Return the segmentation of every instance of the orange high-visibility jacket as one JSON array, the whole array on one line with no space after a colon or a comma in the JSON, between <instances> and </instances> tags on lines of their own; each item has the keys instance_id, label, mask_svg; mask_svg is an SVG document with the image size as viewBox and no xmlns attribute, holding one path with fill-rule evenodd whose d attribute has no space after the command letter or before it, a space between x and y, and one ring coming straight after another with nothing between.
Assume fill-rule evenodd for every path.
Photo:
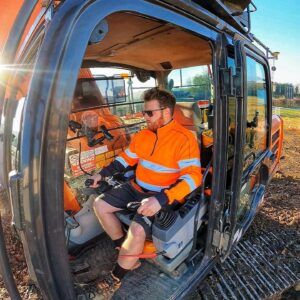
<instances>
[{"instance_id":1,"label":"orange high-visibility jacket","mask_svg":"<svg viewBox=\"0 0 300 300\"><path fill-rule=\"evenodd\" d=\"M179 124L176 120L172 120L170 123L158 129L156 133L146 129L139 132L134 136L128 148L117 157L116 161L120 163L124 168L137 165L135 182L144 189L151 191L160 192L155 195L161 205L171 204L174 201L183 202L184 197L190 193L200 185L202 177L201 173L200 156L199 149L196 138L191 132ZM99 173L105 175L104 171Z\"/></svg>"}]
</instances>

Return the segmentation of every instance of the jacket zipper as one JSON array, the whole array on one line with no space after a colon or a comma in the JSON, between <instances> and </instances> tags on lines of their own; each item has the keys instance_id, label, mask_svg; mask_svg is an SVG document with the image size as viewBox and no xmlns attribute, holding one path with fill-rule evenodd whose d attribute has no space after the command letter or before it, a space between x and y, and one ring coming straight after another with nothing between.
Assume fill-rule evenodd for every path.
<instances>
[{"instance_id":1,"label":"jacket zipper","mask_svg":"<svg viewBox=\"0 0 300 300\"><path fill-rule=\"evenodd\" d=\"M156 137L155 143L154 144L153 149L150 155L151 157L153 155L156 145L158 138L157 133L155 133Z\"/></svg>"}]
</instances>

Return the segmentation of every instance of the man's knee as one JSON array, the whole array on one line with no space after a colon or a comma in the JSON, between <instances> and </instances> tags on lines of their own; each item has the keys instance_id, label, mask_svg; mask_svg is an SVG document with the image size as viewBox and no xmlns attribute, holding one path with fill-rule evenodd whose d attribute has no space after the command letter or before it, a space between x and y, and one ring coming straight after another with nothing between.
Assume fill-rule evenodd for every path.
<instances>
[{"instance_id":1,"label":"man's knee","mask_svg":"<svg viewBox=\"0 0 300 300\"><path fill-rule=\"evenodd\" d=\"M110 213L112 213L117 209L115 208L103 200L101 196L100 196L96 198L93 204L94 211L99 215Z\"/></svg>"},{"instance_id":2,"label":"man's knee","mask_svg":"<svg viewBox=\"0 0 300 300\"><path fill-rule=\"evenodd\" d=\"M133 237L137 239L144 239L146 238L146 234L144 229L140 224L136 222L132 222L129 229Z\"/></svg>"}]
</instances>

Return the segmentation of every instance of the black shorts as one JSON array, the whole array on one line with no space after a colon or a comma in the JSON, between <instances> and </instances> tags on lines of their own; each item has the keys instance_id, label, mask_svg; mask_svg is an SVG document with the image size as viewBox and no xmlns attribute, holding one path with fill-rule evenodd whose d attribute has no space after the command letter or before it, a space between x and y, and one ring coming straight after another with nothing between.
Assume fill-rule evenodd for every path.
<instances>
[{"instance_id":1,"label":"black shorts","mask_svg":"<svg viewBox=\"0 0 300 300\"><path fill-rule=\"evenodd\" d=\"M129 181L123 184L106 192L99 196L103 200L107 203L114 207L127 211L127 204L131 202L140 202L144 199L153 196L155 196L156 192L142 192L135 189ZM152 233L152 224L154 220L154 216L152 217L147 217L140 214L136 213L132 220L140 224L144 229L146 234L146 238L150 240Z\"/></svg>"}]
</instances>

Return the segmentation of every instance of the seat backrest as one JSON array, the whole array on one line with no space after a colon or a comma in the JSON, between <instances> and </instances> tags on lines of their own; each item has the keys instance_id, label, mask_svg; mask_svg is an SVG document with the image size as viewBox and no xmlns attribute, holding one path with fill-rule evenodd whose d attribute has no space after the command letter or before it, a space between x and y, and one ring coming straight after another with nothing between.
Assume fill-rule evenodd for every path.
<instances>
[{"instance_id":1,"label":"seat backrest","mask_svg":"<svg viewBox=\"0 0 300 300\"><path fill-rule=\"evenodd\" d=\"M174 113L174 119L180 123L181 125L190 130L193 131L197 132L196 127L194 121L193 102L178 102L177 104L176 102Z\"/></svg>"},{"instance_id":2,"label":"seat backrest","mask_svg":"<svg viewBox=\"0 0 300 300\"><path fill-rule=\"evenodd\" d=\"M180 123L183 126L194 133L194 134L197 139L200 151L201 161L202 168L206 166L210 160L212 155L212 149L213 139L207 135L208 131L204 129L204 123L203 125L204 115L205 111L200 106L198 102L177 102L175 106L174 115L174 119Z\"/></svg>"}]
</instances>

